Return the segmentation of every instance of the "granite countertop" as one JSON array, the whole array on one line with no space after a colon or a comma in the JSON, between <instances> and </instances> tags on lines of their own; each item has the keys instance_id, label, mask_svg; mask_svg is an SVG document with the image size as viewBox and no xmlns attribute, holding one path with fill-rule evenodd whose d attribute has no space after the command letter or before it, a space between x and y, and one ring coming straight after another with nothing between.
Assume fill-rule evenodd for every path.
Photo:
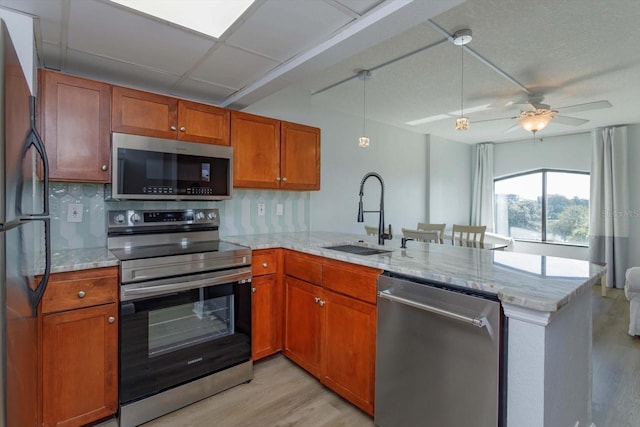
<instances>
[{"instance_id":1,"label":"granite countertop","mask_svg":"<svg viewBox=\"0 0 640 427\"><path fill-rule=\"evenodd\" d=\"M119 260L105 247L101 248L92 248L61 250L53 251L51 255L51 273L56 273L96 268L115 266L119 265ZM37 274L43 274L44 270L44 260L41 260L42 265Z\"/></svg>"},{"instance_id":2,"label":"granite countertop","mask_svg":"<svg viewBox=\"0 0 640 427\"><path fill-rule=\"evenodd\" d=\"M407 243L407 249L400 248L400 239L387 240L384 246L377 245L377 237L354 234L326 232L293 232L223 237L223 240L256 249L283 248L372 267L416 277L483 291L497 295L501 302L545 312L555 312L570 301L573 297L598 283L606 268L586 261L513 252L470 248L411 241ZM324 248L344 244L359 244L391 250L391 253L376 255L356 255Z\"/></svg>"}]
</instances>

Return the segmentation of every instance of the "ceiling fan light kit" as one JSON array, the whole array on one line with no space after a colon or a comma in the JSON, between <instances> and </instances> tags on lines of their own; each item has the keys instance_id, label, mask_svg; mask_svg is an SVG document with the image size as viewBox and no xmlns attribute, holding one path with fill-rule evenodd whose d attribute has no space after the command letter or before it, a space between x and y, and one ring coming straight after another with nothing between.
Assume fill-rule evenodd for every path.
<instances>
[{"instance_id":1,"label":"ceiling fan light kit","mask_svg":"<svg viewBox=\"0 0 640 427\"><path fill-rule=\"evenodd\" d=\"M521 112L519 116L516 117L523 129L530 131L534 133L543 129L549 124L556 114L556 110L546 109L537 109L534 111L525 111Z\"/></svg>"}]
</instances>

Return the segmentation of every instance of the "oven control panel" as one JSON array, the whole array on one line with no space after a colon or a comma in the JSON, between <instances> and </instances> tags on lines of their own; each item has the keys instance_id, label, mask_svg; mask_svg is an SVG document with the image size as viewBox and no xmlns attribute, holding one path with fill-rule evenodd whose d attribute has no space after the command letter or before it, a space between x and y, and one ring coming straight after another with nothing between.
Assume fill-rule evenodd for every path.
<instances>
[{"instance_id":1,"label":"oven control panel","mask_svg":"<svg viewBox=\"0 0 640 427\"><path fill-rule=\"evenodd\" d=\"M124 227L128 228L133 227L143 227L169 225L183 225L200 224L208 226L219 226L220 222L218 209L187 209L183 210L116 210L108 211L108 227L111 229Z\"/></svg>"}]
</instances>

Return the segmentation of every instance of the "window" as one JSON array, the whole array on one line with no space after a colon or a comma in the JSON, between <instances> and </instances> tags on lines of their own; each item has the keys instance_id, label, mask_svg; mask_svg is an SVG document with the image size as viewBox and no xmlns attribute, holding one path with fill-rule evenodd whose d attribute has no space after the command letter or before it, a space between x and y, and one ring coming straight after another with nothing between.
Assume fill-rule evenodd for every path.
<instances>
[{"instance_id":1,"label":"window","mask_svg":"<svg viewBox=\"0 0 640 427\"><path fill-rule=\"evenodd\" d=\"M495 232L518 239L581 245L588 245L590 177L588 173L551 170L541 170L528 173L515 175L494 180L495 202Z\"/></svg>"}]
</instances>

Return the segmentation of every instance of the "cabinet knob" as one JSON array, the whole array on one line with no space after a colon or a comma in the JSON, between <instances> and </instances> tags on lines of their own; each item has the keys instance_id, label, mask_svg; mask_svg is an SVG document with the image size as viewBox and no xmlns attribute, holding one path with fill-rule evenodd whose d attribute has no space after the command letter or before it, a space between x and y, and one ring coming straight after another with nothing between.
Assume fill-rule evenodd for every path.
<instances>
[{"instance_id":1,"label":"cabinet knob","mask_svg":"<svg viewBox=\"0 0 640 427\"><path fill-rule=\"evenodd\" d=\"M321 300L320 299L319 304L320 306L324 306L325 305L325 301Z\"/></svg>"},{"instance_id":2,"label":"cabinet knob","mask_svg":"<svg viewBox=\"0 0 640 427\"><path fill-rule=\"evenodd\" d=\"M288 178L284 177L283 176L282 181L286 182L288 180L286 179Z\"/></svg>"},{"instance_id":3,"label":"cabinet knob","mask_svg":"<svg viewBox=\"0 0 640 427\"><path fill-rule=\"evenodd\" d=\"M268 267L268 263L264 262L265 263L262 263L263 268L267 268Z\"/></svg>"},{"instance_id":4,"label":"cabinet knob","mask_svg":"<svg viewBox=\"0 0 640 427\"><path fill-rule=\"evenodd\" d=\"M180 131L185 132L186 131L186 127L182 126L181 128L180 126Z\"/></svg>"},{"instance_id":5,"label":"cabinet knob","mask_svg":"<svg viewBox=\"0 0 640 427\"><path fill-rule=\"evenodd\" d=\"M276 181L280 181L281 179L278 175L276 178Z\"/></svg>"},{"instance_id":6,"label":"cabinet knob","mask_svg":"<svg viewBox=\"0 0 640 427\"><path fill-rule=\"evenodd\" d=\"M113 316L109 316L107 320L109 322L107 323L113 324L115 321L115 317Z\"/></svg>"},{"instance_id":7,"label":"cabinet knob","mask_svg":"<svg viewBox=\"0 0 640 427\"><path fill-rule=\"evenodd\" d=\"M79 299L80 298L84 298L86 295L86 293L85 292L81 290L82 291L79 291L77 295Z\"/></svg>"},{"instance_id":8,"label":"cabinet knob","mask_svg":"<svg viewBox=\"0 0 640 427\"><path fill-rule=\"evenodd\" d=\"M252 287L251 290L252 293L255 293L256 292L256 288L254 287Z\"/></svg>"},{"instance_id":9,"label":"cabinet knob","mask_svg":"<svg viewBox=\"0 0 640 427\"><path fill-rule=\"evenodd\" d=\"M106 165L102 165L101 169L102 171L106 171L108 170L108 166Z\"/></svg>"},{"instance_id":10,"label":"cabinet knob","mask_svg":"<svg viewBox=\"0 0 640 427\"><path fill-rule=\"evenodd\" d=\"M320 302L320 298L318 297L314 297L314 301L315 303L319 303Z\"/></svg>"},{"instance_id":11,"label":"cabinet knob","mask_svg":"<svg viewBox=\"0 0 640 427\"><path fill-rule=\"evenodd\" d=\"M177 130L177 127L175 126L170 126L170 130L175 131Z\"/></svg>"}]
</instances>

